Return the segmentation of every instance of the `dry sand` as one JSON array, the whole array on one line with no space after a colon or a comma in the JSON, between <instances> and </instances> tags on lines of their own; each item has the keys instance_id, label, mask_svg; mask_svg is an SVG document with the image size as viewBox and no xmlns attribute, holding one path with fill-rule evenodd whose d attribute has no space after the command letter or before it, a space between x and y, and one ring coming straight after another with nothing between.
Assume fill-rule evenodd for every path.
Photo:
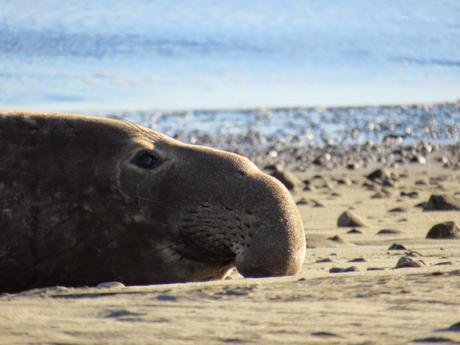
<instances>
[{"instance_id":1,"label":"dry sand","mask_svg":"<svg viewBox=\"0 0 460 345\"><path fill-rule=\"evenodd\" d=\"M370 198L380 190L369 190L361 185L370 169L352 171L308 172L302 177L309 178L316 187L314 191L294 192L295 200L306 198L308 204L299 206L304 222L309 247L302 272L297 277L259 279L243 279L235 273L228 280L216 282L138 287L90 288L49 288L0 297L0 344L401 344L460 343L460 324L447 331L450 326L460 323L460 240L429 240L424 238L432 225L447 221L460 222L460 211L425 212L413 205L427 200L431 194L460 193L460 171L446 170L439 166L426 167L417 165L401 167L393 170L397 175L402 174L398 186L386 188L390 194L381 193L384 198ZM370 226L358 228L361 233L347 234L351 227L336 227L339 214L351 207ZM393 269L403 255L423 262L421 267ZM354 272L328 273L330 268L348 268L355 265ZM382 229L398 230L400 234L376 235ZM387 250L394 243L405 245L408 250ZM401 191L419 193L413 198L400 196ZM337 178L346 178L353 184L337 184ZM387 212L394 207L401 207L403 212ZM325 206L313 207L312 198ZM322 175L323 179L313 178L316 174ZM334 241L327 239L339 235Z\"/></svg>"}]
</instances>

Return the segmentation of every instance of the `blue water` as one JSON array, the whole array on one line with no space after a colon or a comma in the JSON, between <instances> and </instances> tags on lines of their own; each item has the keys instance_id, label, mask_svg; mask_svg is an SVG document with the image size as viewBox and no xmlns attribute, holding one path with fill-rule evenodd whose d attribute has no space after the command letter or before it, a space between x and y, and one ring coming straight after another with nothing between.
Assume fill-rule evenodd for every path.
<instances>
[{"instance_id":1,"label":"blue water","mask_svg":"<svg viewBox=\"0 0 460 345\"><path fill-rule=\"evenodd\" d=\"M220 108L401 103L444 101L460 99L460 0L380 0L346 0L324 1L320 0L206 1L118 1L0 0L0 108L13 108L72 111L82 111Z\"/></svg>"}]
</instances>

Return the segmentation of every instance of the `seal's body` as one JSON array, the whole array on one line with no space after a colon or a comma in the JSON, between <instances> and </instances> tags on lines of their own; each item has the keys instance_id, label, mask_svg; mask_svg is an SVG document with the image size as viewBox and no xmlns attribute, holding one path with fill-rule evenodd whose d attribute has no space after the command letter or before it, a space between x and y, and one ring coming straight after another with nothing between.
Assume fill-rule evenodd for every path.
<instances>
[{"instance_id":1,"label":"seal's body","mask_svg":"<svg viewBox=\"0 0 460 345\"><path fill-rule=\"evenodd\" d=\"M157 132L122 121L74 115L9 112L0 112L0 292L13 292L31 288L55 285L77 286L92 285L105 281L119 281L130 285L210 280L224 277L234 265L244 277L294 275L303 263L305 252L305 239L301 220L292 198L282 184L263 173L248 160L242 156L205 147L184 144Z\"/></svg>"}]
</instances>

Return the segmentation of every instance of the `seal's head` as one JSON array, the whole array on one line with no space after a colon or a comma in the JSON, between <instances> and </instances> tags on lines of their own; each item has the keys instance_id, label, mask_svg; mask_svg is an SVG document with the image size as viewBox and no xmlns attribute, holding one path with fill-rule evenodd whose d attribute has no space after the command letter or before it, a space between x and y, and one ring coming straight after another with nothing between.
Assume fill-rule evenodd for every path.
<instances>
[{"instance_id":1,"label":"seal's head","mask_svg":"<svg viewBox=\"0 0 460 345\"><path fill-rule=\"evenodd\" d=\"M299 271L305 256L305 238L300 215L289 193L281 183L260 171L254 164L242 156L202 146L188 145L151 130L121 121L62 114L0 113L0 190L2 194L0 217L0 291L16 291L29 288L56 285L93 285L103 281L120 281L127 284L169 283L223 278L233 266L245 277L258 277L292 275Z\"/></svg>"},{"instance_id":2,"label":"seal's head","mask_svg":"<svg viewBox=\"0 0 460 345\"><path fill-rule=\"evenodd\" d=\"M127 197L136 202L139 206L131 216L135 220L153 224L152 231L161 227L163 236L156 244L161 251L163 262L161 272L156 272L156 276L163 281L190 281L223 278L234 264L240 274L247 277L260 277L292 275L299 271L305 256L305 238L301 217L287 189L277 180L259 170L249 159L239 155L206 147L185 144L150 130L137 128L137 134L131 138L125 154L119 161L118 183L120 191Z\"/></svg>"}]
</instances>

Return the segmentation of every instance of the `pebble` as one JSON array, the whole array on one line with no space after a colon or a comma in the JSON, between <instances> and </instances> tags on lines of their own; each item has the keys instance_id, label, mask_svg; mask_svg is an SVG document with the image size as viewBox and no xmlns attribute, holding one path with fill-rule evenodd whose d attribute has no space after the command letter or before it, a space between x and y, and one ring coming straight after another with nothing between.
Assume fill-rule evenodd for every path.
<instances>
[{"instance_id":1,"label":"pebble","mask_svg":"<svg viewBox=\"0 0 460 345\"><path fill-rule=\"evenodd\" d=\"M458 323L453 324L447 328L445 329L444 330L444 331L451 332L460 332L460 322L456 322Z\"/></svg>"},{"instance_id":2,"label":"pebble","mask_svg":"<svg viewBox=\"0 0 460 345\"><path fill-rule=\"evenodd\" d=\"M407 208L401 207L395 207L397 208L393 208L388 211L390 213L400 213L407 212L408 210Z\"/></svg>"},{"instance_id":3,"label":"pebble","mask_svg":"<svg viewBox=\"0 0 460 345\"><path fill-rule=\"evenodd\" d=\"M362 231L361 231L357 229L354 228L350 230L346 233L351 234L362 234Z\"/></svg>"},{"instance_id":4,"label":"pebble","mask_svg":"<svg viewBox=\"0 0 460 345\"><path fill-rule=\"evenodd\" d=\"M367 179L372 181L375 183L386 186L394 186L398 179L397 178L395 174L384 168L380 168L372 172L368 175L366 177Z\"/></svg>"},{"instance_id":5,"label":"pebble","mask_svg":"<svg viewBox=\"0 0 460 345\"><path fill-rule=\"evenodd\" d=\"M335 236L329 237L328 240L338 243L342 244L346 244L346 241L341 238L340 236L336 235Z\"/></svg>"},{"instance_id":6,"label":"pebble","mask_svg":"<svg viewBox=\"0 0 460 345\"><path fill-rule=\"evenodd\" d=\"M368 261L364 258L355 258L348 261L349 262L364 262Z\"/></svg>"},{"instance_id":7,"label":"pebble","mask_svg":"<svg viewBox=\"0 0 460 345\"><path fill-rule=\"evenodd\" d=\"M377 235L398 235L402 234L402 232L398 230L390 229L383 229L379 231L378 230Z\"/></svg>"},{"instance_id":8,"label":"pebble","mask_svg":"<svg viewBox=\"0 0 460 345\"><path fill-rule=\"evenodd\" d=\"M394 243L387 249L390 250L407 250L407 249L404 245L396 243Z\"/></svg>"},{"instance_id":9,"label":"pebble","mask_svg":"<svg viewBox=\"0 0 460 345\"><path fill-rule=\"evenodd\" d=\"M278 164L273 166L266 166L266 170L268 170L269 174L277 179L286 186L287 190L303 189L304 184L301 179L297 177L294 173L283 168L281 165Z\"/></svg>"},{"instance_id":10,"label":"pebble","mask_svg":"<svg viewBox=\"0 0 460 345\"><path fill-rule=\"evenodd\" d=\"M419 193L416 191L409 192L401 191L400 194L401 197L416 198L420 197L419 196Z\"/></svg>"},{"instance_id":11,"label":"pebble","mask_svg":"<svg viewBox=\"0 0 460 345\"><path fill-rule=\"evenodd\" d=\"M442 210L444 211L449 210L460 210L460 200L452 195L441 194L437 195L433 194L426 203L423 207L423 211L435 211Z\"/></svg>"},{"instance_id":12,"label":"pebble","mask_svg":"<svg viewBox=\"0 0 460 345\"><path fill-rule=\"evenodd\" d=\"M303 197L304 198L299 199L296 203L298 205L308 205L308 201L307 199Z\"/></svg>"},{"instance_id":13,"label":"pebble","mask_svg":"<svg viewBox=\"0 0 460 345\"><path fill-rule=\"evenodd\" d=\"M449 222L440 223L433 226L429 231L426 236L426 238L431 239L460 239L460 229L459 225L455 222L451 221L447 221Z\"/></svg>"},{"instance_id":14,"label":"pebble","mask_svg":"<svg viewBox=\"0 0 460 345\"><path fill-rule=\"evenodd\" d=\"M156 298L158 301L167 302L173 302L177 301L177 298L173 296L165 294L161 294L161 295L156 296Z\"/></svg>"},{"instance_id":15,"label":"pebble","mask_svg":"<svg viewBox=\"0 0 460 345\"><path fill-rule=\"evenodd\" d=\"M422 260L414 259L408 256L402 256L398 261L395 267L396 269L401 268L413 268L426 266L426 265Z\"/></svg>"},{"instance_id":16,"label":"pebble","mask_svg":"<svg viewBox=\"0 0 460 345\"><path fill-rule=\"evenodd\" d=\"M329 273L340 273L355 272L360 270L355 266L351 266L346 268L334 267L330 268Z\"/></svg>"},{"instance_id":17,"label":"pebble","mask_svg":"<svg viewBox=\"0 0 460 345\"><path fill-rule=\"evenodd\" d=\"M340 227L366 227L367 225L361 217L360 217L352 211L351 210L347 210L340 215L337 221L337 226Z\"/></svg>"},{"instance_id":18,"label":"pebble","mask_svg":"<svg viewBox=\"0 0 460 345\"><path fill-rule=\"evenodd\" d=\"M121 288L126 286L123 283L115 281L112 282L105 282L99 283L96 287L100 289L109 288Z\"/></svg>"}]
</instances>

